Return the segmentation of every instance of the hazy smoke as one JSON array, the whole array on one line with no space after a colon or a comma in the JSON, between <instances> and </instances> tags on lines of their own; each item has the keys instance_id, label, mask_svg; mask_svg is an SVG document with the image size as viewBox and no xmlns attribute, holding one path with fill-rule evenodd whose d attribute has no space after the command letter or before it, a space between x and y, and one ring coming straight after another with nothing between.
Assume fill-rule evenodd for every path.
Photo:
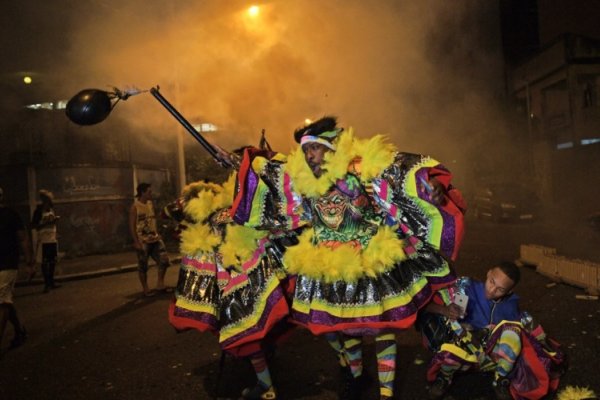
<instances>
[{"instance_id":1,"label":"hazy smoke","mask_svg":"<svg viewBox=\"0 0 600 400\"><path fill-rule=\"evenodd\" d=\"M256 2L261 12L254 19L247 14L250 3L239 1L98 0L90 2L59 1L39 7L37 2L27 0L20 3L15 12L32 14L41 24L35 31L43 36L44 52L36 55L53 66L65 98L86 87L133 86L144 88L160 85L162 93L192 122L212 122L222 129L210 139L227 148L257 142L262 128L266 129L269 141L278 150L287 152L294 146L291 132L307 119L329 114L337 115L344 126L353 126L361 137L384 132L403 150L431 154L451 165L456 159L457 168L464 168L471 147L484 145L482 137L503 137L504 123L496 110L495 99L503 90L497 5L487 1L401 1L317 0ZM117 107L111 118L123 118L137 131L172 135L178 124L150 95L142 95Z\"/></svg>"},{"instance_id":2,"label":"hazy smoke","mask_svg":"<svg viewBox=\"0 0 600 400\"><path fill-rule=\"evenodd\" d=\"M427 1L366 2L360 1L274 1L261 4L260 13L255 19L247 15L247 2L198 1L97 1L92 4L73 4L75 9L68 25L68 55L60 61L69 88L135 85L144 89L159 84L163 93L189 120L213 122L223 129L218 142L226 147L256 141L261 128L266 128L268 137L276 148L288 151L292 145L291 132L306 119L330 113L338 115L343 124L355 126L359 134L388 133L401 148L436 154L442 146L465 145L464 137L474 137L498 124L491 98L501 89L502 73L498 54L497 12L490 2L465 1L453 2ZM169 114L159 112L154 100L135 98L120 114L127 115L133 125L145 130L160 123L170 127Z\"/></svg>"}]
</instances>

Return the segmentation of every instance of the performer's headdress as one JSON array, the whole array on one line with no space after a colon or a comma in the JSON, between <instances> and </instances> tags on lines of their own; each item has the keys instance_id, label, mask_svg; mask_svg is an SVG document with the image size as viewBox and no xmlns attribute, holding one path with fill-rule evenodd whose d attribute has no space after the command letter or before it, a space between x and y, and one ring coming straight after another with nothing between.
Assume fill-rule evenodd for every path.
<instances>
[{"instance_id":1,"label":"performer's headdress","mask_svg":"<svg viewBox=\"0 0 600 400\"><path fill-rule=\"evenodd\" d=\"M315 142L321 144L334 151L336 150L335 144L333 142L343 130L343 128L337 128L337 118L334 116L326 116L299 129L294 132L294 137L296 142L302 145Z\"/></svg>"}]
</instances>

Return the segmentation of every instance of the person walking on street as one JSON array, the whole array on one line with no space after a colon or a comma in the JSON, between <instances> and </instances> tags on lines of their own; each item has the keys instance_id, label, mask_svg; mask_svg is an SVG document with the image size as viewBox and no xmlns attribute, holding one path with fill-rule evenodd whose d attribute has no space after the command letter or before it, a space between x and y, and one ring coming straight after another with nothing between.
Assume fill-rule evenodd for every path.
<instances>
[{"instance_id":1,"label":"person walking on street","mask_svg":"<svg viewBox=\"0 0 600 400\"><path fill-rule=\"evenodd\" d=\"M151 184L142 182L137 187L136 192L136 198L130 209L129 218L129 226L133 241L133 245L136 250L138 259L138 269L140 282L145 296L149 297L155 295L156 291L166 293L172 292L173 288L165 286L164 279L166 270L170 263L165 245L157 230L156 218L152 200L152 191ZM156 263L158 267L158 276L156 290L150 290L147 282L148 258L152 258Z\"/></svg>"},{"instance_id":2,"label":"person walking on street","mask_svg":"<svg viewBox=\"0 0 600 400\"><path fill-rule=\"evenodd\" d=\"M32 219L32 226L37 232L37 236L36 251L38 255L41 251L41 267L44 280L44 293L48 293L50 289L58 288L61 285L56 284L54 280L55 269L57 261L58 252L57 229L57 221L61 218L55 214L53 202L53 195L50 191L44 190L40 190L39 195L41 203L35 209Z\"/></svg>"},{"instance_id":3,"label":"person walking on street","mask_svg":"<svg viewBox=\"0 0 600 400\"><path fill-rule=\"evenodd\" d=\"M22 220L16 211L5 206L3 199L3 191L0 187L0 344L1 346L7 322L9 322L13 325L15 334L13 339L10 344L10 349L15 348L21 345L25 342L27 336L26 331L18 318L16 309L13 303L13 294L14 286L16 281L21 251L25 258L29 275L33 274L33 258L32 249L28 235L24 227Z\"/></svg>"}]
</instances>

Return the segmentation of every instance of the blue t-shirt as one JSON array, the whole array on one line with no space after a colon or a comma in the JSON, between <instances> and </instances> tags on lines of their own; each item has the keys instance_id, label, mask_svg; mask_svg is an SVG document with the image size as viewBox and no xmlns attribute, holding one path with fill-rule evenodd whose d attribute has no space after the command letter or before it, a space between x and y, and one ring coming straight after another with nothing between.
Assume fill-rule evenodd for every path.
<instances>
[{"instance_id":1,"label":"blue t-shirt","mask_svg":"<svg viewBox=\"0 0 600 400\"><path fill-rule=\"evenodd\" d=\"M505 297L498 300L488 300L485 296L485 283L473 280L466 288L465 293L469 298L465 318L459 321L470 324L476 329L481 329L490 325L495 325L504 320L513 321L520 321L520 313L518 303L519 297L513 293Z\"/></svg>"}]
</instances>

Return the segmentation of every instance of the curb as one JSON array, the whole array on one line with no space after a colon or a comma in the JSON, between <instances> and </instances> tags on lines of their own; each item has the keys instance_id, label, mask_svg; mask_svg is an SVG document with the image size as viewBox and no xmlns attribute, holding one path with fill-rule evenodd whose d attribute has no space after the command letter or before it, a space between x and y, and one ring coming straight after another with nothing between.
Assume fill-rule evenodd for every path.
<instances>
[{"instance_id":1,"label":"curb","mask_svg":"<svg viewBox=\"0 0 600 400\"><path fill-rule=\"evenodd\" d=\"M62 275L55 276L55 281L60 282L88 279L122 273L137 271L138 267L137 263L123 266L115 267L92 271ZM43 278L37 278L30 281L26 280L19 280L15 283L15 287L32 286L44 284ZM171 266L181 263L181 257L171 259Z\"/></svg>"}]
</instances>

